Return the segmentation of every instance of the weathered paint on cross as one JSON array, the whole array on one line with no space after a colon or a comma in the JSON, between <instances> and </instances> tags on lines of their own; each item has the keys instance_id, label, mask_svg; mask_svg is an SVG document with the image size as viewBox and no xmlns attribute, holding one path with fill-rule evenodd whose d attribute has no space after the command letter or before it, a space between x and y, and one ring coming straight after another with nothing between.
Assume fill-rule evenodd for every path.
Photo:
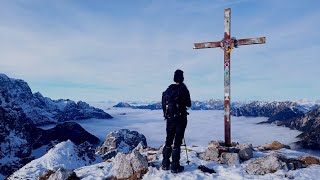
<instances>
[{"instance_id":1,"label":"weathered paint on cross","mask_svg":"<svg viewBox=\"0 0 320 180\"><path fill-rule=\"evenodd\" d=\"M224 128L225 134L225 144L228 146L232 145L231 144L231 134L230 119L231 121L230 114L230 101L231 97L230 86L230 52L227 52L225 49L224 51L224 99L224 118L225 130ZM231 21L231 9L225 9L224 20L224 39L230 39L231 25L230 27Z\"/></svg>"},{"instance_id":2,"label":"weathered paint on cross","mask_svg":"<svg viewBox=\"0 0 320 180\"><path fill-rule=\"evenodd\" d=\"M220 47L224 49L224 113L225 135L225 143L227 146L231 146L231 122L230 113L231 105L230 107L231 101L230 80L231 72L230 74L231 67L230 54L232 49L239 46L244 45L261 44L265 43L265 37L253 38L240 39L236 40L235 38L230 38L231 26L231 10L232 9L229 8L225 9L224 20L224 39L221 41L214 42L210 42L194 43L194 49L213 48Z\"/></svg>"}]
</instances>

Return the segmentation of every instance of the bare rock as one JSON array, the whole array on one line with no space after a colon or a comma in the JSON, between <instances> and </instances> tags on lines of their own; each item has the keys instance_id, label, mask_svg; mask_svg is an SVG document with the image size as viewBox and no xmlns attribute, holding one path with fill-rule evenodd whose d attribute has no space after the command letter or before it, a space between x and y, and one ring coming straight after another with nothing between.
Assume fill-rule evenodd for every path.
<instances>
[{"instance_id":1,"label":"bare rock","mask_svg":"<svg viewBox=\"0 0 320 180\"><path fill-rule=\"evenodd\" d=\"M208 149L205 150L205 152L199 154L199 157L204 160L209 161L215 161L220 163L224 163L230 165L235 165L239 163L239 160L243 161L251 159L253 156L253 148L251 144L240 144L236 142L232 142L230 147L225 146L225 144L223 141L219 141L213 140L208 143Z\"/></svg>"},{"instance_id":2,"label":"bare rock","mask_svg":"<svg viewBox=\"0 0 320 180\"><path fill-rule=\"evenodd\" d=\"M147 158L148 162L152 162L157 160L157 153L147 153Z\"/></svg>"},{"instance_id":3,"label":"bare rock","mask_svg":"<svg viewBox=\"0 0 320 180\"><path fill-rule=\"evenodd\" d=\"M239 151L238 153L241 160L244 161L251 159L253 156L253 148L252 144L240 144L237 146L236 147Z\"/></svg>"},{"instance_id":4,"label":"bare rock","mask_svg":"<svg viewBox=\"0 0 320 180\"><path fill-rule=\"evenodd\" d=\"M310 165L316 165L314 164L320 165L320 159L317 158L312 156L301 156L303 157L299 157L298 160L302 161L305 165L309 166Z\"/></svg>"},{"instance_id":5,"label":"bare rock","mask_svg":"<svg viewBox=\"0 0 320 180\"><path fill-rule=\"evenodd\" d=\"M59 168L56 170L49 170L44 173L39 178L39 180L58 180L56 179L63 180L80 180L80 179L73 171L64 169L65 168Z\"/></svg>"},{"instance_id":6,"label":"bare rock","mask_svg":"<svg viewBox=\"0 0 320 180\"><path fill-rule=\"evenodd\" d=\"M144 144L140 142L134 149L135 150L140 151L138 152L142 153L146 151L146 147L143 145Z\"/></svg>"},{"instance_id":7,"label":"bare rock","mask_svg":"<svg viewBox=\"0 0 320 180\"><path fill-rule=\"evenodd\" d=\"M225 146L225 143L222 141L212 140L214 141L210 141L208 144L208 148L218 148L222 146Z\"/></svg>"},{"instance_id":8,"label":"bare rock","mask_svg":"<svg viewBox=\"0 0 320 180\"><path fill-rule=\"evenodd\" d=\"M200 158L207 161L214 161L218 162L219 160L219 149L211 147L209 148L205 151L206 152L200 154Z\"/></svg>"},{"instance_id":9,"label":"bare rock","mask_svg":"<svg viewBox=\"0 0 320 180\"><path fill-rule=\"evenodd\" d=\"M274 141L270 144L265 144L258 147L257 146L258 150L263 151L274 150L278 150L284 148L290 149L290 146L286 145L283 144L278 141Z\"/></svg>"},{"instance_id":10,"label":"bare rock","mask_svg":"<svg viewBox=\"0 0 320 180\"><path fill-rule=\"evenodd\" d=\"M131 131L127 129L120 129L122 130L114 131L112 132L107 135L106 139L103 144L99 147L97 148L96 153L100 155L102 155L103 159L107 160L115 156L118 152L125 153L131 153L133 149L137 148L137 146L141 146L143 147L138 147L139 149L144 148L147 146L147 142L145 136L141 134L136 131Z\"/></svg>"},{"instance_id":11,"label":"bare rock","mask_svg":"<svg viewBox=\"0 0 320 180\"><path fill-rule=\"evenodd\" d=\"M258 158L250 163L245 169L248 174L263 175L269 173L273 173L280 169L288 169L286 163L280 160L279 157L282 155L276 154L272 154L259 158Z\"/></svg>"},{"instance_id":12,"label":"bare rock","mask_svg":"<svg viewBox=\"0 0 320 180\"><path fill-rule=\"evenodd\" d=\"M118 153L113 161L113 165L112 170L114 176L118 179L125 179L130 178L137 179L141 178L143 174L147 172L148 166L148 162L145 157L142 156L138 151L134 150L131 154Z\"/></svg>"},{"instance_id":13,"label":"bare rock","mask_svg":"<svg viewBox=\"0 0 320 180\"><path fill-rule=\"evenodd\" d=\"M220 159L221 163L226 164L230 166L238 165L240 162L239 155L236 153L224 153L226 152L222 153Z\"/></svg>"},{"instance_id":14,"label":"bare rock","mask_svg":"<svg viewBox=\"0 0 320 180\"><path fill-rule=\"evenodd\" d=\"M270 154L263 157L258 158L250 162L247 167L245 167L246 172L249 174L258 175L262 175L275 172L278 170L293 170L302 168L306 167L303 163L303 162L297 159L289 158L283 155L277 154Z\"/></svg>"}]
</instances>

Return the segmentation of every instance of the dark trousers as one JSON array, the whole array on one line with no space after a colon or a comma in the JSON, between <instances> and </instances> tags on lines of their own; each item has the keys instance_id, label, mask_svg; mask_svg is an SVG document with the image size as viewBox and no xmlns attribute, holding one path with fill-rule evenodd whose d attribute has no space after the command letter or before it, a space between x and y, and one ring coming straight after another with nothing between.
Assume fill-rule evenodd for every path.
<instances>
[{"instance_id":1,"label":"dark trousers","mask_svg":"<svg viewBox=\"0 0 320 180\"><path fill-rule=\"evenodd\" d=\"M164 170L168 169L170 165L170 158L172 154L172 164L171 169L172 169L176 171L179 166L181 170L181 168L179 164L180 156L180 147L182 143L183 137L184 139L184 134L187 124L187 117L175 117L177 118L173 118L167 119L166 124L166 132L167 134L166 139L165 146L163 149L163 157L162 166ZM174 140L174 146L172 150L172 146Z\"/></svg>"},{"instance_id":2,"label":"dark trousers","mask_svg":"<svg viewBox=\"0 0 320 180\"><path fill-rule=\"evenodd\" d=\"M166 123L166 133L167 133L165 145L167 146L165 147L171 147L174 140L174 145L173 149L179 149L180 151L180 146L181 146L187 124L187 117L175 117L177 118L172 118L167 120Z\"/></svg>"}]
</instances>

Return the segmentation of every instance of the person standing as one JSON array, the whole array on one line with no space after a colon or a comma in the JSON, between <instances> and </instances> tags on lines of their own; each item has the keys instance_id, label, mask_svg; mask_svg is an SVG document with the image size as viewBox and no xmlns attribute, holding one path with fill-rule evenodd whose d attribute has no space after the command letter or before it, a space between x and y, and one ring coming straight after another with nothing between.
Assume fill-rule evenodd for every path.
<instances>
[{"instance_id":1,"label":"person standing","mask_svg":"<svg viewBox=\"0 0 320 180\"><path fill-rule=\"evenodd\" d=\"M174 78L173 79L175 83L170 85L162 95L162 106L164 117L166 120L166 138L165 145L163 149L163 153L162 170L169 170L171 164L171 172L176 173L182 172L184 169L184 167L180 165L179 160L180 162L180 154L182 142L187 124L187 117L188 113L187 111L187 107L191 107L191 100L189 91L184 82L183 70L177 69L174 74ZM170 162L170 158L172 155L172 162Z\"/></svg>"}]
</instances>

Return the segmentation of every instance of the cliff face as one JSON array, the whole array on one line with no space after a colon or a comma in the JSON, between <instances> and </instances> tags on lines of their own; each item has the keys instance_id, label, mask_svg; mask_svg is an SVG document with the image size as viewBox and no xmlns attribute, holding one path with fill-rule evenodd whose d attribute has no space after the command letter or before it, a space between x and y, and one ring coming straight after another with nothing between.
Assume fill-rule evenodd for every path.
<instances>
[{"instance_id":1,"label":"cliff face","mask_svg":"<svg viewBox=\"0 0 320 180\"><path fill-rule=\"evenodd\" d=\"M299 136L302 140L298 142L302 147L307 148L320 150L320 108L309 111L308 113L307 113L303 115L278 123L279 125L283 125L288 127L302 131L303 133Z\"/></svg>"}]
</instances>

